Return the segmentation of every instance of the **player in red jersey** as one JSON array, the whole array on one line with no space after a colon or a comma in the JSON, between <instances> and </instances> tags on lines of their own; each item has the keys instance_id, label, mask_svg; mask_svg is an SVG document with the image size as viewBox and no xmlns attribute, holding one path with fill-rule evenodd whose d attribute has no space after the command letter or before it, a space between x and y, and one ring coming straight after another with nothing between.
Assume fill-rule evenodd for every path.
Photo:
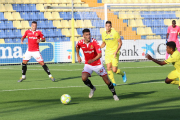
<instances>
[{"instance_id":1,"label":"player in red jersey","mask_svg":"<svg viewBox=\"0 0 180 120\"><path fill-rule=\"evenodd\" d=\"M32 57L34 57L36 60L44 69L49 76L49 78L53 81L55 81L55 78L53 78L47 66L44 62L40 52L39 49L39 43L41 42L45 42L45 40L44 36L41 31L37 30L37 22L33 21L31 25L31 29L27 30L24 35L21 39L21 43L22 45L24 40L27 36L28 38L28 49L23 57L22 68L22 76L18 82L21 82L26 79L27 64L28 62L31 58Z\"/></svg>"},{"instance_id":2,"label":"player in red jersey","mask_svg":"<svg viewBox=\"0 0 180 120\"><path fill-rule=\"evenodd\" d=\"M98 42L95 39L91 38L90 31L89 29L84 29L83 31L83 35L84 39L80 40L77 44L76 46L77 56L78 61L80 64L82 60L79 54L80 47L81 48L84 54L85 58L85 64L84 68L82 72L82 79L85 85L86 85L91 88L91 90L89 94L89 98L92 98L96 89L92 84L88 77L90 77L93 71L95 72L102 77L105 83L107 84L113 95L114 100L117 101L119 100L118 96L116 94L115 89L113 85L110 81L107 75L107 73L100 58L101 58L102 55L100 46Z\"/></svg>"}]
</instances>

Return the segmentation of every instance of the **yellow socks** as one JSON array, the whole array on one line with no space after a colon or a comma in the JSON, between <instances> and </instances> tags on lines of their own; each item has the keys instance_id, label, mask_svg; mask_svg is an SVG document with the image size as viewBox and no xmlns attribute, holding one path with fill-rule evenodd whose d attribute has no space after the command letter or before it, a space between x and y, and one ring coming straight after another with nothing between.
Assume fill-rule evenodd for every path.
<instances>
[{"instance_id":1,"label":"yellow socks","mask_svg":"<svg viewBox=\"0 0 180 120\"><path fill-rule=\"evenodd\" d=\"M112 70L108 71L107 72L109 77L112 83L115 83L114 76Z\"/></svg>"},{"instance_id":2,"label":"yellow socks","mask_svg":"<svg viewBox=\"0 0 180 120\"><path fill-rule=\"evenodd\" d=\"M120 74L120 75L124 76L123 70L122 72L119 68L116 73L116 74Z\"/></svg>"},{"instance_id":3,"label":"yellow socks","mask_svg":"<svg viewBox=\"0 0 180 120\"><path fill-rule=\"evenodd\" d=\"M175 84L179 85L179 81L175 80L174 80L169 84Z\"/></svg>"}]
</instances>

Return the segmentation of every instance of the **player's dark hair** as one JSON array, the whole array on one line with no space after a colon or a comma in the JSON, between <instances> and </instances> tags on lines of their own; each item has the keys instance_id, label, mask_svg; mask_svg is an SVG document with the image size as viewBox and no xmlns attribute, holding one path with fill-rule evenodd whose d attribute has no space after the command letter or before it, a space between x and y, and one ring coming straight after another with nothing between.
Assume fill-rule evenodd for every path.
<instances>
[{"instance_id":1,"label":"player's dark hair","mask_svg":"<svg viewBox=\"0 0 180 120\"><path fill-rule=\"evenodd\" d=\"M167 42L166 45L173 49L174 52L176 47L176 46L175 42L171 41L169 42Z\"/></svg>"},{"instance_id":2,"label":"player's dark hair","mask_svg":"<svg viewBox=\"0 0 180 120\"><path fill-rule=\"evenodd\" d=\"M108 24L112 25L111 21L106 21L106 24Z\"/></svg>"},{"instance_id":3,"label":"player's dark hair","mask_svg":"<svg viewBox=\"0 0 180 120\"><path fill-rule=\"evenodd\" d=\"M33 24L37 24L37 22L35 21L33 21L32 24L35 23Z\"/></svg>"},{"instance_id":4,"label":"player's dark hair","mask_svg":"<svg viewBox=\"0 0 180 120\"><path fill-rule=\"evenodd\" d=\"M81 32L84 34L86 32L90 32L90 30L89 29L85 29Z\"/></svg>"},{"instance_id":5,"label":"player's dark hair","mask_svg":"<svg viewBox=\"0 0 180 120\"><path fill-rule=\"evenodd\" d=\"M173 20L171 21L176 23L176 20Z\"/></svg>"}]
</instances>

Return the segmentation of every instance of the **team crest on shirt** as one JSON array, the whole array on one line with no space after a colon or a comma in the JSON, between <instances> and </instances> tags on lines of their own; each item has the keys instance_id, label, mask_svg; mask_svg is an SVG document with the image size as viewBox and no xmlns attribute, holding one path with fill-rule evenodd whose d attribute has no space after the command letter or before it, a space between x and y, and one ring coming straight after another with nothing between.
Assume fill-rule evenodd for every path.
<instances>
[{"instance_id":1,"label":"team crest on shirt","mask_svg":"<svg viewBox=\"0 0 180 120\"><path fill-rule=\"evenodd\" d=\"M92 44L90 48L93 49L93 45Z\"/></svg>"},{"instance_id":2,"label":"team crest on shirt","mask_svg":"<svg viewBox=\"0 0 180 120\"><path fill-rule=\"evenodd\" d=\"M111 35L110 33L110 37L113 37L112 33Z\"/></svg>"},{"instance_id":3,"label":"team crest on shirt","mask_svg":"<svg viewBox=\"0 0 180 120\"><path fill-rule=\"evenodd\" d=\"M38 36L38 33L36 33L36 36Z\"/></svg>"}]
</instances>

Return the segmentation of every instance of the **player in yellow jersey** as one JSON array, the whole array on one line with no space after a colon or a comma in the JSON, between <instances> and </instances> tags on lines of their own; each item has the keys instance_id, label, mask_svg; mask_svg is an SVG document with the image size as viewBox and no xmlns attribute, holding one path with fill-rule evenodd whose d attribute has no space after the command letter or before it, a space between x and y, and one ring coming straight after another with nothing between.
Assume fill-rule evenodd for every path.
<instances>
[{"instance_id":1,"label":"player in yellow jersey","mask_svg":"<svg viewBox=\"0 0 180 120\"><path fill-rule=\"evenodd\" d=\"M180 80L180 52L176 50L176 46L175 42L171 41L169 42L167 42L166 45L167 46L166 49L167 53L170 54L170 57L164 61L159 61L153 58L148 54L146 56L147 59L151 60L156 63L162 66L163 65L171 63L174 65L175 69L176 70L171 71L168 76L165 80L165 83L170 84L179 84L179 87L178 87L180 90L180 85L179 81L176 80L176 78L179 78Z\"/></svg>"},{"instance_id":2,"label":"player in yellow jersey","mask_svg":"<svg viewBox=\"0 0 180 120\"><path fill-rule=\"evenodd\" d=\"M107 71L110 79L115 87L116 85L116 81L115 83L113 72L117 74L122 75L123 81L125 82L127 81L126 74L125 72L120 70L121 69L118 69L119 53L119 51L122 45L122 42L120 36L117 31L116 32L113 28L112 30L112 25L111 21L107 21L106 24L106 32L105 30L102 34L102 39L103 41L101 45L101 48L104 48L106 45L105 56L105 63L107 67Z\"/></svg>"}]
</instances>

